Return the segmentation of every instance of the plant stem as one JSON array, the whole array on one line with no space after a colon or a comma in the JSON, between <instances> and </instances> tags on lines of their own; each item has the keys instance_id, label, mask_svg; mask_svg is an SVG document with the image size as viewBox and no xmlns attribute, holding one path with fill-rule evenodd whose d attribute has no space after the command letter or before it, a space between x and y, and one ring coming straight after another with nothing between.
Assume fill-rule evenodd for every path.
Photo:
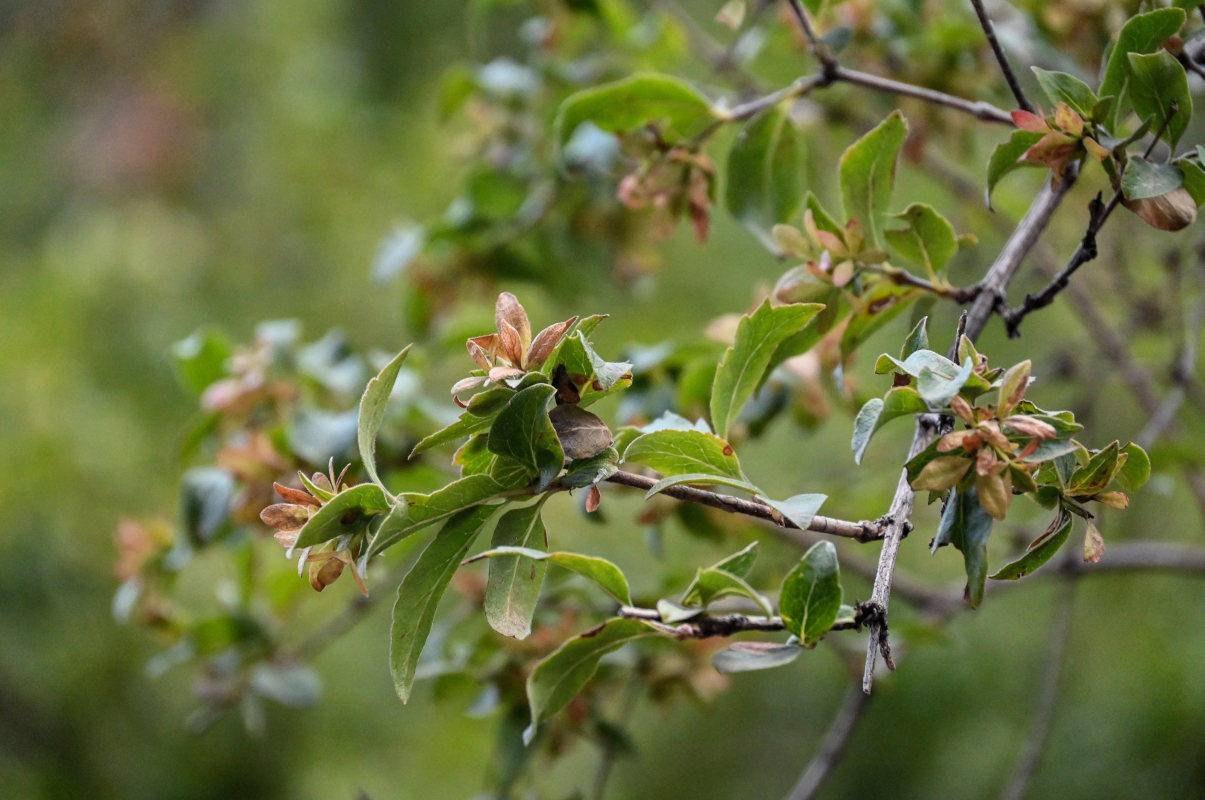
<instances>
[{"instance_id":1,"label":"plant stem","mask_svg":"<svg viewBox=\"0 0 1205 800\"><path fill-rule=\"evenodd\" d=\"M1025 95L1002 47L999 42L995 33L994 26L983 5L982 0L970 0L982 28L1008 85L1020 108L1032 113L1035 109Z\"/></svg>"}]
</instances>

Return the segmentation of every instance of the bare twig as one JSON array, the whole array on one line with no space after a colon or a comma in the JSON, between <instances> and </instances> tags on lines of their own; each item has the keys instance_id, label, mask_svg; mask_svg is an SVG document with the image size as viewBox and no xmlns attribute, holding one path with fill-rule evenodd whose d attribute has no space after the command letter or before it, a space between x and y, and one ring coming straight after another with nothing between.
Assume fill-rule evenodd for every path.
<instances>
[{"instance_id":1,"label":"bare twig","mask_svg":"<svg viewBox=\"0 0 1205 800\"><path fill-rule=\"evenodd\" d=\"M843 82L883 91L898 95L912 97L923 101L956 109L983 121L1012 126L1013 122L1009 113L986 101L972 101L945 93L838 66L833 71L832 80Z\"/></svg>"},{"instance_id":2,"label":"bare twig","mask_svg":"<svg viewBox=\"0 0 1205 800\"><path fill-rule=\"evenodd\" d=\"M727 512L740 514L772 523L780 527L798 529L795 524L764 504L684 485L677 485L664 490L661 494L681 500L720 509ZM882 537L881 522L853 522L817 515L806 530L852 539L861 542L873 541ZM624 471L620 471L605 479L609 482L640 489L649 490L657 483L657 479Z\"/></svg>"},{"instance_id":3,"label":"bare twig","mask_svg":"<svg viewBox=\"0 0 1205 800\"><path fill-rule=\"evenodd\" d=\"M812 27L800 0L789 0L789 6L794 15L807 42L811 53L821 65L822 73L828 76L837 66L837 62L826 44L818 38Z\"/></svg>"},{"instance_id":4,"label":"bare twig","mask_svg":"<svg viewBox=\"0 0 1205 800\"><path fill-rule=\"evenodd\" d=\"M815 755L804 770L796 784L788 794L785 800L809 800L821 789L832 770L840 761L847 743L861 716L869 700L867 695L855 687L850 688L828 730L825 734Z\"/></svg>"},{"instance_id":5,"label":"bare twig","mask_svg":"<svg viewBox=\"0 0 1205 800\"><path fill-rule=\"evenodd\" d=\"M1000 796L1001 800L1021 800L1024 796L1029 783L1039 764L1052 728L1058 700L1063 669L1073 618L1075 581L1065 580L1055 598L1047 648L1046 665L1041 688L1033 707L1033 715L1024 750L1017 764L1012 771L1012 778Z\"/></svg>"},{"instance_id":6,"label":"bare twig","mask_svg":"<svg viewBox=\"0 0 1205 800\"><path fill-rule=\"evenodd\" d=\"M680 639L702 639L714 637L726 637L749 631L774 632L786 630L781 616L750 616L742 614L702 615L680 623L661 623L661 615L657 610L624 605L620 607L617 613L619 617L639 619L655 623L658 628ZM834 628L838 630L855 627L842 625Z\"/></svg>"},{"instance_id":7,"label":"bare twig","mask_svg":"<svg viewBox=\"0 0 1205 800\"><path fill-rule=\"evenodd\" d=\"M1030 112L1034 112L1034 108L1025 95L1004 51L997 38L993 24L985 9L981 0L970 0L982 28L994 54L1003 75L1020 108Z\"/></svg>"}]
</instances>

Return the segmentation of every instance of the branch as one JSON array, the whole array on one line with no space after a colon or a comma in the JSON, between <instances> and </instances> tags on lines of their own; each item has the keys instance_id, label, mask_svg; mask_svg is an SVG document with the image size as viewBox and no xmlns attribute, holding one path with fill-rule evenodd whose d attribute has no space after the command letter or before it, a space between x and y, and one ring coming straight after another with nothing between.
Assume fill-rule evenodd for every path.
<instances>
[{"instance_id":1,"label":"branch","mask_svg":"<svg viewBox=\"0 0 1205 800\"><path fill-rule=\"evenodd\" d=\"M993 24L988 16L981 0L970 0L982 28L1008 85L1014 96L1020 108L1033 113L1035 109L1026 97L996 36Z\"/></svg>"},{"instance_id":2,"label":"branch","mask_svg":"<svg viewBox=\"0 0 1205 800\"><path fill-rule=\"evenodd\" d=\"M889 79L866 73L837 66L833 73L833 81L840 81L914 98L927 102L956 109L984 121L1013 126L1014 124L1009 113L986 101L973 101L926 88Z\"/></svg>"},{"instance_id":3,"label":"branch","mask_svg":"<svg viewBox=\"0 0 1205 800\"><path fill-rule=\"evenodd\" d=\"M617 613L618 617L638 619L656 623L658 628L680 639L702 639L714 637L726 637L747 631L776 632L785 630L785 626L780 616L749 616L741 614L712 615L702 615L678 624L663 624L661 614L657 610L624 605L620 607ZM833 626L837 630L854 627L852 625Z\"/></svg>"},{"instance_id":4,"label":"branch","mask_svg":"<svg viewBox=\"0 0 1205 800\"><path fill-rule=\"evenodd\" d=\"M852 687L844 699L834 719L822 740L816 754L807 766L797 782L787 796L785 800L808 800L816 795L823 786L831 771L841 760L845 747L869 700L868 695Z\"/></svg>"},{"instance_id":5,"label":"branch","mask_svg":"<svg viewBox=\"0 0 1205 800\"><path fill-rule=\"evenodd\" d=\"M797 525L764 504L685 485L677 485L664 490L661 494L681 500L715 508L731 513L736 513L766 521L783 528L799 529ZM816 515L806 530L852 539L864 543L882 538L881 522L854 522ZM623 471L619 471L605 480L612 483L645 490L651 489L658 481L649 477Z\"/></svg>"},{"instance_id":6,"label":"branch","mask_svg":"<svg viewBox=\"0 0 1205 800\"><path fill-rule=\"evenodd\" d=\"M1052 728L1073 617L1075 581L1068 580L1063 583L1062 590L1056 594L1050 633L1047 648L1046 668L1040 692L1033 708L1033 717L1025 748L1012 774L1012 779L1000 796L1001 800L1022 800L1032 776L1040 762Z\"/></svg>"}]
</instances>

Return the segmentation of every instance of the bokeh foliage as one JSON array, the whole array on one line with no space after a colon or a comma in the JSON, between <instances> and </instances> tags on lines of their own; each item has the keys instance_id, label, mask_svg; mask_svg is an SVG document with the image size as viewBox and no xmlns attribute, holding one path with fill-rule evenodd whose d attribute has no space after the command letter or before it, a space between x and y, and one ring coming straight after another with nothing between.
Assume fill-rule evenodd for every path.
<instances>
[{"instance_id":1,"label":"bokeh foliage","mask_svg":"<svg viewBox=\"0 0 1205 800\"><path fill-rule=\"evenodd\" d=\"M171 375L169 347L203 325L219 324L233 342L249 340L259 319L298 318L308 342L339 326L357 349L391 351L420 334L428 337L432 396L465 370L458 338L488 330L494 279L531 288L533 317L547 322L573 313L612 312L596 338L609 351L668 339L695 340L706 319L746 309L754 282L772 283L783 269L738 222L716 213L705 248L681 227L653 249L644 237L660 220L630 221L621 210L597 224L631 227L631 250L576 252L572 280L542 281L529 265L568 257L561 242L518 240L497 258L417 268L441 292L451 277L457 312L430 330L431 309L397 283L382 291L368 277L381 241L412 219L438 218L464 184L483 208L508 208L507 183L465 174L462 164L495 119L438 121L456 74L441 86L436 65L526 57L516 4L124 2L19 4L0 10L2 214L0 437L16 468L0 492L5 511L0 670L0 775L16 796L305 796L471 795L491 768L492 735L515 720L465 721L475 688L450 682L419 690L405 711L391 704L381 613L375 614L318 659L325 699L309 712L270 707L261 738L227 718L199 737L183 731L194 688L183 670L150 681L140 670L159 648L110 617L112 533L123 515L173 517L191 402ZM1190 623L1204 612L1198 581L1176 576L1100 575L1080 586L1062 704L1033 793L1191 795L1205 785L1201 686L1194 657L1205 645ZM830 791L929 796L955 785L965 794L990 795L1005 782L1028 725L1050 607L1064 601L1049 583L1007 592L940 629L903 610L892 623L909 644L903 671L885 682ZM635 757L619 761L613 782L615 796L743 796L783 792L811 753L848 681L844 660L823 649L780 671L739 676L712 702L635 710ZM1078 276L1161 386L1200 291L1192 228L1171 243L1126 215L1102 233L1103 260ZM960 4L851 3L851 48L861 69L883 73L904 67L915 82L1008 105L974 21ZM981 348L1002 365L1028 358L1045 371L1036 391L1046 407L1070 407L1105 440L1133 438L1147 420L1073 304L1065 300L1028 320L1020 343L993 328ZM975 122L904 101L909 120L924 132L896 179L981 240L950 265L955 283L973 281L1003 238L998 219L1022 211L1038 175L1009 176L995 191L996 216L949 191L962 181L980 195L988 152L1005 136L982 136ZM884 430L861 469L847 455L852 413L835 409L804 441L787 419L749 455L780 497L805 489L840 494L849 518L877 516L891 490L907 432ZM1199 543L1201 521L1178 472L1205 433L1191 407L1180 415L1181 434L1151 450L1157 476L1125 515L1105 515L1109 542L1146 537ZM1010 44L1051 69L1087 64L1124 20L1128 4L1029 3L1034 29L1014 30ZM832 178L841 151L892 107L892 99L838 86L822 97L803 161L804 183L830 208L840 204ZM637 63L716 81L672 16L631 3L630 57ZM624 565L649 558L639 525L587 529L570 503L552 502L547 512L564 536ZM661 540L665 563L709 564L736 549L729 541L698 540L670 521ZM1058 259L1076 244L1090 191L1083 186L1057 217L1047 242ZM910 540L901 566L941 586L961 583L958 558L931 558ZM213 586L237 586L235 568L214 558L185 587L199 608L214 607ZM581 743L546 778L550 797L569 791L594 753ZM793 62L758 57L748 63L767 86L784 85L809 67L801 49ZM866 357L846 376L859 399L883 393ZM355 593L347 581L298 607L320 616ZM331 407L352 407L369 369L355 385L317 387ZM1008 523L1017 542L1031 540L1046 523L1037 516ZM702 2L687 10L719 39L731 40ZM635 502L607 498L612 521L634 519ZM628 577L647 591L659 572L635 568ZM1045 278L1031 269L1017 289L1039 289ZM908 327L879 334L891 353ZM790 39L789 25L769 24L767 36ZM930 324L953 330L948 308ZM1016 551L1003 535L997 561ZM927 150L928 134L952 146ZM916 520L936 528L935 511Z\"/></svg>"}]
</instances>

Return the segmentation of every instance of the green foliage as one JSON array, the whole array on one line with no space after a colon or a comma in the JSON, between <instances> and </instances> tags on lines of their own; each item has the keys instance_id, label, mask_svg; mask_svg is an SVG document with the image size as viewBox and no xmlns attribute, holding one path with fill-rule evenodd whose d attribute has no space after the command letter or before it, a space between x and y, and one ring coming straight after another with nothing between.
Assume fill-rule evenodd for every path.
<instances>
[{"instance_id":1,"label":"green foliage","mask_svg":"<svg viewBox=\"0 0 1205 800\"><path fill-rule=\"evenodd\" d=\"M801 199L802 147L787 111L779 106L774 106L756 117L744 126L734 142L727 159L725 198L729 212L767 245L771 242L771 230L775 224L785 222L797 213Z\"/></svg>"},{"instance_id":2,"label":"green foliage","mask_svg":"<svg viewBox=\"0 0 1205 800\"><path fill-rule=\"evenodd\" d=\"M841 603L842 596L836 550L830 542L824 541L811 547L786 577L781 586L780 604L782 617L787 629L801 640L804 646L811 646L827 633L837 618Z\"/></svg>"}]
</instances>

